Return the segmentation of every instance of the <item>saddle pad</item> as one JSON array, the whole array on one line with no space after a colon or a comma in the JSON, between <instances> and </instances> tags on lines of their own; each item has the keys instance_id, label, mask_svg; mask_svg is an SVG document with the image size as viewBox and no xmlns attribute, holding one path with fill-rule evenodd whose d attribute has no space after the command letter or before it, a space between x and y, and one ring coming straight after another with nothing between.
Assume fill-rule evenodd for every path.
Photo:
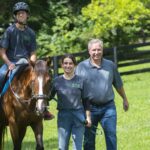
<instances>
[{"instance_id":1,"label":"saddle pad","mask_svg":"<svg viewBox=\"0 0 150 150\"><path fill-rule=\"evenodd\" d=\"M1 97L5 94L9 87L11 83L11 82L13 79L15 75L15 73L10 73L10 75L6 81L3 88L1 94L0 92L0 97Z\"/></svg>"}]
</instances>

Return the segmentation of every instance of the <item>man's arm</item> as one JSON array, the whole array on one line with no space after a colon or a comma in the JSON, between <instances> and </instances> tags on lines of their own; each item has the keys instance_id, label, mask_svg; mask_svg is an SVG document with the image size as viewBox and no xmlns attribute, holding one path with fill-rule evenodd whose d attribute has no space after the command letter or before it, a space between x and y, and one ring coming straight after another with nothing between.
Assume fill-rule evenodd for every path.
<instances>
[{"instance_id":1,"label":"man's arm","mask_svg":"<svg viewBox=\"0 0 150 150\"><path fill-rule=\"evenodd\" d=\"M6 54L6 49L2 48L0 50L0 55L2 59L8 66L9 70L13 70L15 68L15 64L12 63L8 58Z\"/></svg>"},{"instance_id":2,"label":"man's arm","mask_svg":"<svg viewBox=\"0 0 150 150\"><path fill-rule=\"evenodd\" d=\"M116 89L120 96L122 97L123 101L123 108L126 112L129 108L129 104L126 96L125 91L123 87L123 86L120 88Z\"/></svg>"},{"instance_id":3,"label":"man's arm","mask_svg":"<svg viewBox=\"0 0 150 150\"><path fill-rule=\"evenodd\" d=\"M91 119L90 105L90 101L86 99L83 99L82 104L83 102L83 106L86 114L86 125L87 127L91 127L92 124Z\"/></svg>"}]
</instances>

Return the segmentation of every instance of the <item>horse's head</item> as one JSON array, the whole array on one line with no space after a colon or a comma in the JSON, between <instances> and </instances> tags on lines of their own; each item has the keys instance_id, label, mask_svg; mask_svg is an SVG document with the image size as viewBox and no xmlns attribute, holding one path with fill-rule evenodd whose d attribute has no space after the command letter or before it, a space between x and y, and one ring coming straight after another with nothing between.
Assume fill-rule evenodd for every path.
<instances>
[{"instance_id":1,"label":"horse's head","mask_svg":"<svg viewBox=\"0 0 150 150\"><path fill-rule=\"evenodd\" d=\"M42 60L37 60L36 64L35 62L34 70L32 76L32 93L33 97L36 101L36 111L38 114L42 114L45 110L46 105L46 101L48 97L49 84L51 79L49 74L49 70L47 64L47 62Z\"/></svg>"}]
</instances>

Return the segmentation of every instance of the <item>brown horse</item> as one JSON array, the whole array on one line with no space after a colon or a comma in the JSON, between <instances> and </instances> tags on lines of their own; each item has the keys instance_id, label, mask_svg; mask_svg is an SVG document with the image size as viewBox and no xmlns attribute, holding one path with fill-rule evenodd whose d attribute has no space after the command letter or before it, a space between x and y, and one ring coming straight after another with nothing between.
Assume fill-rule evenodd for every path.
<instances>
[{"instance_id":1,"label":"brown horse","mask_svg":"<svg viewBox=\"0 0 150 150\"><path fill-rule=\"evenodd\" d=\"M36 143L36 150L44 150L43 141L43 113L45 110L48 90L50 78L48 71L47 63L43 60L39 60L35 63L34 67L30 65L23 70L20 75L16 76L13 80L8 90L4 96L3 99L1 106L2 108L0 114L0 150L3 149L4 139L4 132L7 125L9 126L11 135L13 142L14 150L21 150L21 145L26 132L27 126L31 126L35 135Z\"/></svg>"}]
</instances>

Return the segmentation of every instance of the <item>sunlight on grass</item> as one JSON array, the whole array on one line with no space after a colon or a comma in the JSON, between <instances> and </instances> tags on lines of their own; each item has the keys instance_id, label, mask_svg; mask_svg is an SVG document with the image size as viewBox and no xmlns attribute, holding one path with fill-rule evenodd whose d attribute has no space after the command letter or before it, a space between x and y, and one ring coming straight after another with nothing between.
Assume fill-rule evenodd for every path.
<instances>
[{"instance_id":1,"label":"sunlight on grass","mask_svg":"<svg viewBox=\"0 0 150 150\"><path fill-rule=\"evenodd\" d=\"M126 67L120 67L119 70L120 74L122 72L135 70L139 69L150 68L150 63L146 63L144 64L134 65Z\"/></svg>"},{"instance_id":2,"label":"sunlight on grass","mask_svg":"<svg viewBox=\"0 0 150 150\"><path fill-rule=\"evenodd\" d=\"M148 49L150 50L150 46L143 46L136 49L139 51L149 50Z\"/></svg>"}]
</instances>

